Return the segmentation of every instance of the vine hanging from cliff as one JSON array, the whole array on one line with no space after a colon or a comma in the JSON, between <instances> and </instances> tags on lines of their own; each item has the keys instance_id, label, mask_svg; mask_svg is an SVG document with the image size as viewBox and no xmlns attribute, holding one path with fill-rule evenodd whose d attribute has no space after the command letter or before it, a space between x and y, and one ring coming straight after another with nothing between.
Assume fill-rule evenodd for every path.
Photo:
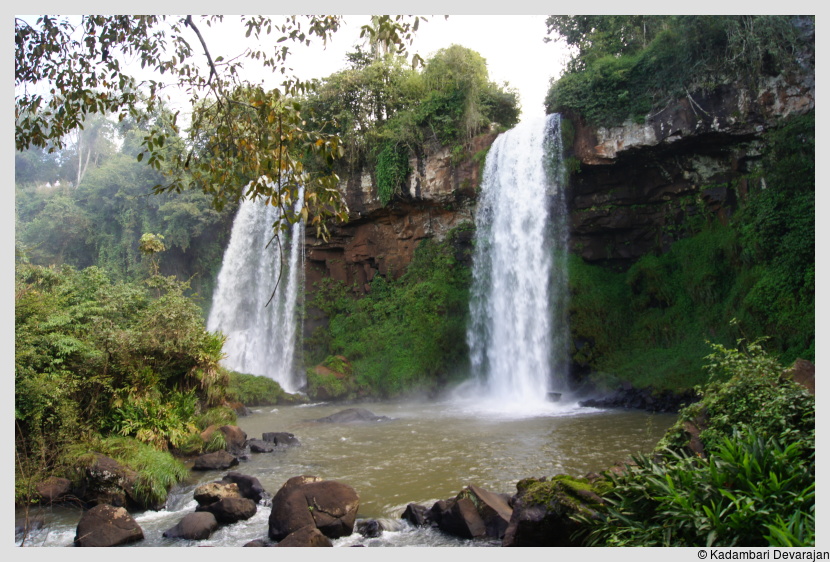
<instances>
[{"instance_id":1,"label":"vine hanging from cliff","mask_svg":"<svg viewBox=\"0 0 830 562\"><path fill-rule=\"evenodd\" d=\"M380 152L377 157L376 166L376 171L378 194L379 199L384 206L388 204L394 196L399 194L401 189L410 170L409 164L408 153L399 146L389 143Z\"/></svg>"}]
</instances>

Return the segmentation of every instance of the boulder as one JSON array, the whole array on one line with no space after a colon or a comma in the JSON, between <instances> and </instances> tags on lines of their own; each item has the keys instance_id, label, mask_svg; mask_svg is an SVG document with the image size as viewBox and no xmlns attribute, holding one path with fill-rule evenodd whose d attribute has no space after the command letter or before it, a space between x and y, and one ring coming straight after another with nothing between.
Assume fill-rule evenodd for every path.
<instances>
[{"instance_id":1,"label":"boulder","mask_svg":"<svg viewBox=\"0 0 830 562\"><path fill-rule=\"evenodd\" d=\"M333 545L330 539L322 533L319 529L312 525L309 525L293 532L287 536L276 545L278 547L332 547Z\"/></svg>"},{"instance_id":2,"label":"boulder","mask_svg":"<svg viewBox=\"0 0 830 562\"><path fill-rule=\"evenodd\" d=\"M356 522L356 529L359 534L366 538L375 538L380 536L384 529L380 522L374 519L370 519L368 520L363 520Z\"/></svg>"},{"instance_id":3,"label":"boulder","mask_svg":"<svg viewBox=\"0 0 830 562\"><path fill-rule=\"evenodd\" d=\"M459 494L458 498L468 498L473 502L479 515L484 522L487 536L496 539L502 539L512 516L512 509L508 503L508 499L503 495L491 492L474 485L470 485Z\"/></svg>"},{"instance_id":4,"label":"boulder","mask_svg":"<svg viewBox=\"0 0 830 562\"><path fill-rule=\"evenodd\" d=\"M203 540L208 539L213 532L218 528L218 523L216 518L213 513L207 512L196 512L187 514L178 524L163 533L163 537L172 538L179 538L189 540Z\"/></svg>"},{"instance_id":5,"label":"boulder","mask_svg":"<svg viewBox=\"0 0 830 562\"><path fill-rule=\"evenodd\" d=\"M144 538L142 529L123 507L116 507L100 503L83 514L78 524L74 541L75 546L84 547L105 547L122 545L138 541Z\"/></svg>"},{"instance_id":6,"label":"boulder","mask_svg":"<svg viewBox=\"0 0 830 562\"><path fill-rule=\"evenodd\" d=\"M32 516L15 519L15 540L19 540L32 531L43 528L45 521L42 516L33 517Z\"/></svg>"},{"instance_id":7,"label":"boulder","mask_svg":"<svg viewBox=\"0 0 830 562\"><path fill-rule=\"evenodd\" d=\"M197 457L192 468L194 470L223 470L239 464L239 460L234 456L225 450L222 450L211 453L203 454Z\"/></svg>"},{"instance_id":8,"label":"boulder","mask_svg":"<svg viewBox=\"0 0 830 562\"><path fill-rule=\"evenodd\" d=\"M479 514L473 501L465 497L461 498L455 498L446 502L446 508L441 511L441 517L438 523L438 528L443 532L447 534L467 539L480 538L487 536L486 524Z\"/></svg>"},{"instance_id":9,"label":"boulder","mask_svg":"<svg viewBox=\"0 0 830 562\"><path fill-rule=\"evenodd\" d=\"M246 444L249 448L252 453L269 453L274 452L276 447L273 443L258 439L249 439Z\"/></svg>"},{"instance_id":10,"label":"boulder","mask_svg":"<svg viewBox=\"0 0 830 562\"><path fill-rule=\"evenodd\" d=\"M259 502L269 496L262 486L259 480L255 477L231 471L222 478L222 482L235 484L238 488L239 492L242 497L250 499L255 502Z\"/></svg>"},{"instance_id":11,"label":"boulder","mask_svg":"<svg viewBox=\"0 0 830 562\"><path fill-rule=\"evenodd\" d=\"M276 446L281 448L286 447L299 446L300 444L299 440L291 433L285 432L267 432L262 434L262 440L268 442L273 442Z\"/></svg>"},{"instance_id":12,"label":"boulder","mask_svg":"<svg viewBox=\"0 0 830 562\"><path fill-rule=\"evenodd\" d=\"M312 420L321 423L344 423L389 421L391 418L384 416L378 416L367 410L362 408L350 408L328 416L314 420Z\"/></svg>"},{"instance_id":13,"label":"boulder","mask_svg":"<svg viewBox=\"0 0 830 562\"><path fill-rule=\"evenodd\" d=\"M413 503L409 503L400 517L415 526L425 526L430 525L432 521L429 509L422 505Z\"/></svg>"},{"instance_id":14,"label":"boulder","mask_svg":"<svg viewBox=\"0 0 830 562\"><path fill-rule=\"evenodd\" d=\"M335 481L325 481L313 476L298 476L290 479L283 485L273 498L272 509L269 519L269 538L280 541L292 533L311 524L326 536L332 539L349 535L353 532L356 515L359 504L359 496L351 486Z\"/></svg>"},{"instance_id":15,"label":"boulder","mask_svg":"<svg viewBox=\"0 0 830 562\"><path fill-rule=\"evenodd\" d=\"M40 502L45 503L52 503L61 501L67 498L70 492L72 485L69 479L52 476L36 484L35 489L39 497Z\"/></svg>"},{"instance_id":16,"label":"boulder","mask_svg":"<svg viewBox=\"0 0 830 562\"><path fill-rule=\"evenodd\" d=\"M90 505L104 504L116 507L123 507L132 506L145 509L157 509L162 506L146 505L135 496L135 483L138 476L136 472L122 465L113 459L102 454L95 452L93 463L83 471L82 481L78 489L78 494L83 501Z\"/></svg>"},{"instance_id":17,"label":"boulder","mask_svg":"<svg viewBox=\"0 0 830 562\"><path fill-rule=\"evenodd\" d=\"M257 539L250 541L243 545L243 547L267 547L266 542L260 539Z\"/></svg>"},{"instance_id":18,"label":"boulder","mask_svg":"<svg viewBox=\"0 0 830 562\"><path fill-rule=\"evenodd\" d=\"M791 377L792 380L806 388L810 394L815 395L815 367L813 363L807 360L801 359L797 359L790 368L785 373L785 375Z\"/></svg>"},{"instance_id":19,"label":"boulder","mask_svg":"<svg viewBox=\"0 0 830 562\"><path fill-rule=\"evenodd\" d=\"M247 439L247 435L239 426L225 425L218 428L224 435L226 443L226 450L235 456L244 453Z\"/></svg>"},{"instance_id":20,"label":"boulder","mask_svg":"<svg viewBox=\"0 0 830 562\"><path fill-rule=\"evenodd\" d=\"M236 483L227 482L210 482L197 487L194 492L194 498L200 506L206 506L216 502L226 497L237 498L243 497Z\"/></svg>"},{"instance_id":21,"label":"boulder","mask_svg":"<svg viewBox=\"0 0 830 562\"><path fill-rule=\"evenodd\" d=\"M196 512L208 512L213 514L218 522L222 524L227 524L234 523L241 520L246 520L256 515L257 507L254 501L247 498L232 498L226 497L206 506L198 506Z\"/></svg>"},{"instance_id":22,"label":"boulder","mask_svg":"<svg viewBox=\"0 0 830 562\"><path fill-rule=\"evenodd\" d=\"M593 490L593 484L587 479L577 479L562 474L549 480L530 478L521 480L517 485L518 493L513 499L513 509L511 518L502 541L502 546L531 546L548 547L581 546L572 539L580 524L569 516L576 514L597 517L596 509L604 500Z\"/></svg>"}]
</instances>

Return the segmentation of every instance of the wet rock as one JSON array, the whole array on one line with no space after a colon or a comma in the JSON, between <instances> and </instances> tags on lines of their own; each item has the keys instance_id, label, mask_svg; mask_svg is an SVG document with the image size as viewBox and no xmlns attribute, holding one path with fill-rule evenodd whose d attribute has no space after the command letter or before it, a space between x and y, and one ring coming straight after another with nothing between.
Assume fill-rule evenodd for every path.
<instances>
[{"instance_id":1,"label":"wet rock","mask_svg":"<svg viewBox=\"0 0 830 562\"><path fill-rule=\"evenodd\" d=\"M198 486L194 492L194 498L200 506L206 506L216 502L226 497L237 498L243 497L238 487L235 483L221 482L212 482Z\"/></svg>"},{"instance_id":2,"label":"wet rock","mask_svg":"<svg viewBox=\"0 0 830 562\"><path fill-rule=\"evenodd\" d=\"M242 497L250 499L255 502L259 502L269 496L264 489L259 480L255 477L231 471L223 477L222 482L235 484L238 488L239 492Z\"/></svg>"},{"instance_id":3,"label":"wet rock","mask_svg":"<svg viewBox=\"0 0 830 562\"><path fill-rule=\"evenodd\" d=\"M84 547L106 547L122 545L138 541L144 538L142 529L123 507L116 507L104 504L100 504L92 508L83 514L78 524L74 541L75 546Z\"/></svg>"},{"instance_id":4,"label":"wet rock","mask_svg":"<svg viewBox=\"0 0 830 562\"><path fill-rule=\"evenodd\" d=\"M218 527L218 523L214 514L209 512L196 512L188 514L177 524L163 533L163 537L170 538L179 538L189 540L206 540Z\"/></svg>"},{"instance_id":5,"label":"wet rock","mask_svg":"<svg viewBox=\"0 0 830 562\"><path fill-rule=\"evenodd\" d=\"M18 540L22 539L24 535L36 530L43 528L45 522L43 518L39 516L35 517L21 518L15 520L15 539Z\"/></svg>"},{"instance_id":6,"label":"wet rock","mask_svg":"<svg viewBox=\"0 0 830 562\"><path fill-rule=\"evenodd\" d=\"M372 519L367 520L361 520L356 523L356 529L359 534L366 538L375 538L380 536L384 530L383 527L379 521Z\"/></svg>"},{"instance_id":7,"label":"wet rock","mask_svg":"<svg viewBox=\"0 0 830 562\"><path fill-rule=\"evenodd\" d=\"M407 505L407 506L401 517L403 519L415 526L426 526L431 524L432 520L430 516L430 512L428 508L422 505L411 503Z\"/></svg>"},{"instance_id":8,"label":"wet rock","mask_svg":"<svg viewBox=\"0 0 830 562\"><path fill-rule=\"evenodd\" d=\"M474 485L470 485L458 495L459 498L466 497L470 499L474 504L479 515L484 522L487 536L496 539L502 539L504 535L512 515L512 509L508 503L508 499L504 495L491 492Z\"/></svg>"},{"instance_id":9,"label":"wet rock","mask_svg":"<svg viewBox=\"0 0 830 562\"><path fill-rule=\"evenodd\" d=\"M392 419L385 416L378 416L367 410L362 408L350 408L328 416L314 420L312 420L321 423L342 423L371 422L388 421Z\"/></svg>"},{"instance_id":10,"label":"wet rock","mask_svg":"<svg viewBox=\"0 0 830 562\"><path fill-rule=\"evenodd\" d=\"M591 517L596 516L596 509L603 500L592 488L592 484L586 479L575 479L568 476L560 475L550 480L527 478L517 484L518 494L514 496L512 515L502 541L502 546L532 546L549 547L580 546L572 539L580 524L569 516L577 513Z\"/></svg>"},{"instance_id":11,"label":"wet rock","mask_svg":"<svg viewBox=\"0 0 830 562\"><path fill-rule=\"evenodd\" d=\"M222 450L211 453L207 453L197 457L192 468L194 470L200 471L203 470L223 470L239 464L239 460L234 456L225 450Z\"/></svg>"},{"instance_id":12,"label":"wet rock","mask_svg":"<svg viewBox=\"0 0 830 562\"><path fill-rule=\"evenodd\" d=\"M226 450L233 455L240 455L244 453L247 439L247 435L239 426L225 425L218 429L224 434L226 445Z\"/></svg>"},{"instance_id":13,"label":"wet rock","mask_svg":"<svg viewBox=\"0 0 830 562\"><path fill-rule=\"evenodd\" d=\"M459 499L457 498L448 502L449 509L442 511L440 520L438 526L441 531L451 535L467 539L480 538L487 535L486 525L479 514L473 501L465 497Z\"/></svg>"},{"instance_id":14,"label":"wet rock","mask_svg":"<svg viewBox=\"0 0 830 562\"><path fill-rule=\"evenodd\" d=\"M587 399L579 402L579 406L602 408L624 408L645 410L649 412L661 412L676 413L683 407L699 400L698 396L692 391L677 393L667 390L657 391L651 387L639 388L634 388L627 384L622 384L610 395L600 398Z\"/></svg>"},{"instance_id":15,"label":"wet rock","mask_svg":"<svg viewBox=\"0 0 830 562\"><path fill-rule=\"evenodd\" d=\"M52 503L59 502L67 498L71 490L72 485L69 479L57 477L50 477L45 480L36 484L35 489L39 497L40 503Z\"/></svg>"},{"instance_id":16,"label":"wet rock","mask_svg":"<svg viewBox=\"0 0 830 562\"><path fill-rule=\"evenodd\" d=\"M278 447L283 448L287 447L300 446L300 441L292 433L284 432L267 432L262 434L262 440L268 442L274 443Z\"/></svg>"},{"instance_id":17,"label":"wet rock","mask_svg":"<svg viewBox=\"0 0 830 562\"><path fill-rule=\"evenodd\" d=\"M223 498L218 501L208 505L197 507L197 512L208 512L213 514L219 523L226 524L234 523L241 520L246 520L254 516L257 510L255 501L245 498Z\"/></svg>"},{"instance_id":18,"label":"wet rock","mask_svg":"<svg viewBox=\"0 0 830 562\"><path fill-rule=\"evenodd\" d=\"M313 526L326 536L333 539L349 535L353 532L356 515L359 504L359 496L351 486L335 481L325 481L313 476L298 476L288 480L275 495L272 502L272 509L269 519L269 538L280 541L292 533L307 526Z\"/></svg>"},{"instance_id":19,"label":"wet rock","mask_svg":"<svg viewBox=\"0 0 830 562\"><path fill-rule=\"evenodd\" d=\"M250 439L247 441L247 445L250 449L251 453L269 453L274 452L276 446L272 443L268 442L258 439Z\"/></svg>"},{"instance_id":20,"label":"wet rock","mask_svg":"<svg viewBox=\"0 0 830 562\"><path fill-rule=\"evenodd\" d=\"M279 547L332 547L333 545L330 539L326 536L316 527L312 525L308 525L293 532L280 541L276 546Z\"/></svg>"},{"instance_id":21,"label":"wet rock","mask_svg":"<svg viewBox=\"0 0 830 562\"><path fill-rule=\"evenodd\" d=\"M265 547L267 546L266 542L260 539L255 539L243 545L243 547Z\"/></svg>"},{"instance_id":22,"label":"wet rock","mask_svg":"<svg viewBox=\"0 0 830 562\"><path fill-rule=\"evenodd\" d=\"M82 481L78 488L77 493L81 500L90 505L104 504L116 507L125 507L129 506L147 509L159 509L160 505L148 505L140 500L135 493L136 472L122 465L113 459L99 453L95 453L93 463L83 471Z\"/></svg>"}]
</instances>

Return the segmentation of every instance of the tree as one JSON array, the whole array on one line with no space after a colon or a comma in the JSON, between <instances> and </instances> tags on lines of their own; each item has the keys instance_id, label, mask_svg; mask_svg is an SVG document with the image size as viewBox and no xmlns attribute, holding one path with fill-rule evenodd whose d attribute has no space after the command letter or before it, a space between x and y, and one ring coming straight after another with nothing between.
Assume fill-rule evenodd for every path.
<instances>
[{"instance_id":1,"label":"tree","mask_svg":"<svg viewBox=\"0 0 830 562\"><path fill-rule=\"evenodd\" d=\"M247 38L274 37L272 53L250 47L239 57L212 56L201 32L202 27L221 24L223 16L80 16L80 21L44 15L33 24L17 17L15 20L15 142L19 151L30 147L61 149L67 134L82 125L88 115L114 113L120 122L129 117L139 121L151 116L160 102L165 85L160 80L172 76L172 86L185 91L194 107L184 149L173 157L172 174L153 189L157 192L199 188L210 195L217 210L239 196L240 186L248 184L245 196L283 207L291 219L307 218L324 237L329 216L345 219L348 212L337 190L335 173L309 173L302 166L302 157L310 155L328 162L342 155L339 136L322 133L319 126L301 119L298 102L292 98L307 91L308 84L289 76L290 42L308 45L313 39L327 42L343 23L341 16L281 16L278 20L263 16L240 16ZM412 38L420 17L378 16L362 32L402 51ZM162 170L165 145L182 134L176 114L166 123L157 122L143 139L138 159ZM280 89L267 90L242 78L241 73L245 60L273 70L286 78ZM129 69L126 62L137 58L142 69L152 70L156 78L140 81ZM300 183L305 186L305 201L298 217L290 217ZM196 39L202 54L190 45Z\"/></svg>"}]
</instances>

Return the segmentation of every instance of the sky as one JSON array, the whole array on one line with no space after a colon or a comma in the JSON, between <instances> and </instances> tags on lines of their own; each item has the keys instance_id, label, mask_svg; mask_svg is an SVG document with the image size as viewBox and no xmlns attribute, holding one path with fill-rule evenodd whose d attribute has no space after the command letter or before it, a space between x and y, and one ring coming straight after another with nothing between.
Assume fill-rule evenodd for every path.
<instances>
[{"instance_id":1,"label":"sky","mask_svg":"<svg viewBox=\"0 0 830 562\"><path fill-rule=\"evenodd\" d=\"M523 116L544 116L543 103L551 77L558 77L565 63L567 51L561 42L543 42L546 35L545 15L426 15L427 21L421 23L409 54L418 53L425 61L437 50L458 44L476 51L486 59L490 80L500 85L505 82L519 91ZM354 49L354 45L363 43L359 35L361 26L369 21L369 16L350 15L345 17L345 24L325 48L319 41L308 47L299 45L292 46L289 64L301 79L322 78L346 67L345 53ZM247 46L242 32L232 32L237 17L228 15L222 25L212 28L201 27L213 58L222 55L226 59L239 53ZM276 81L280 78L269 71L267 76ZM249 68L249 72L256 73L256 69Z\"/></svg>"}]
</instances>

